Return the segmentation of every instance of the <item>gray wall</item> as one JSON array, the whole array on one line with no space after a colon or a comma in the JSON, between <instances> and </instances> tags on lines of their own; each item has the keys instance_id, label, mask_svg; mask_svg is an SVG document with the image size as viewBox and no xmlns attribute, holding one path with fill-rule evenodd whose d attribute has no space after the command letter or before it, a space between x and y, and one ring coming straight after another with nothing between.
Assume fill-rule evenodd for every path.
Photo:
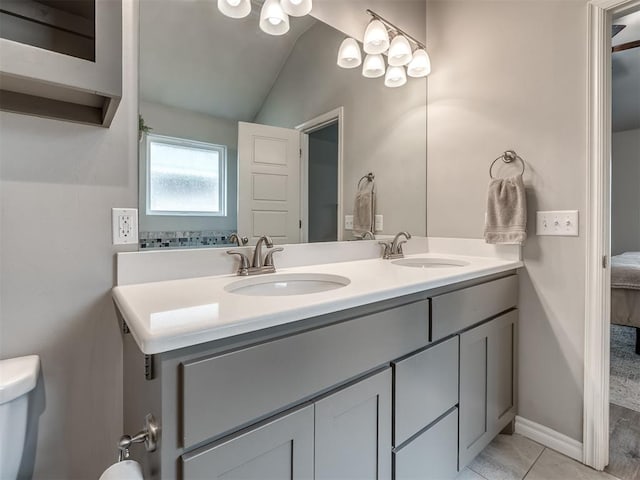
<instances>
[{"instance_id":1,"label":"gray wall","mask_svg":"<svg viewBox=\"0 0 640 480\"><path fill-rule=\"evenodd\" d=\"M146 147L144 139L139 148L140 161L139 204L140 208L139 215L140 231L149 231L220 230L235 230L237 226L237 149L238 133L237 122L213 117L209 115L154 103L140 101L140 112L145 120L145 124L153 128L152 133L205 142L227 146L227 217L187 216L149 216L145 214L146 208Z\"/></svg>"},{"instance_id":2,"label":"gray wall","mask_svg":"<svg viewBox=\"0 0 640 480\"><path fill-rule=\"evenodd\" d=\"M515 149L527 162L526 182L528 193L529 237L523 251L525 264L520 282L519 414L582 442L585 234L578 237L535 237L535 210L576 209L585 212L586 159L587 0L512 1L468 0L447 1L429 0L427 4L427 38L434 70L429 79L428 112L428 235L433 236L482 238L489 164L506 149Z\"/></svg>"},{"instance_id":3,"label":"gray wall","mask_svg":"<svg viewBox=\"0 0 640 480\"><path fill-rule=\"evenodd\" d=\"M611 234L612 248L612 254L616 255L628 251L640 251L640 129L637 129L614 133L612 137L612 182L611 186L612 216Z\"/></svg>"},{"instance_id":4,"label":"gray wall","mask_svg":"<svg viewBox=\"0 0 640 480\"><path fill-rule=\"evenodd\" d=\"M110 290L114 282L114 248L111 244L111 207L137 207L137 109L136 46L132 37L134 12L132 2L124 1L124 80L123 99L110 129L81 125L0 112L0 187L0 358L32 354L41 355L42 379L35 392L32 416L39 422L29 430L25 472L33 471L33 478L60 479L97 479L102 470L114 460L115 443L122 433L122 346Z\"/></svg>"},{"instance_id":5,"label":"gray wall","mask_svg":"<svg viewBox=\"0 0 640 480\"><path fill-rule=\"evenodd\" d=\"M344 106L344 170L343 189L345 214L351 214L358 180L370 170L376 174L377 214L384 214L384 233L395 233L401 230L407 230L420 236L426 233L426 133L426 79L410 79L404 87L393 89L385 87L382 79L367 79L362 77L360 68L345 70L336 66L337 51L344 35L319 22L300 37L254 122L291 128L340 106ZM410 4L399 4L399 8L410 8Z\"/></svg>"}]
</instances>

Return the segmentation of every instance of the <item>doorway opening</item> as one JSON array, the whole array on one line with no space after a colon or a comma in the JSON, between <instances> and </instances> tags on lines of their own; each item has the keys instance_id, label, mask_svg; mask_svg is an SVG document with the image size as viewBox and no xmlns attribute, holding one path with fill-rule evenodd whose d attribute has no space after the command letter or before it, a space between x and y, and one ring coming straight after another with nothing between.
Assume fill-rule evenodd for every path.
<instances>
[{"instance_id":1,"label":"doorway opening","mask_svg":"<svg viewBox=\"0 0 640 480\"><path fill-rule=\"evenodd\" d=\"M619 412L612 410L610 419L610 398L611 324L615 317L612 313L616 299L612 299L612 253L618 253L612 247L612 189L612 146L616 138L612 131L612 88L613 82L612 31L614 20L640 9L640 0L591 0L589 4L589 90L588 109L589 129L587 195L586 321L585 326L584 408L583 437L583 463L602 471L614 459L610 452L610 426L615 428ZM617 448L612 439L612 447ZM633 210L638 213L638 206ZM617 471L617 476L624 475Z\"/></svg>"},{"instance_id":2,"label":"doorway opening","mask_svg":"<svg viewBox=\"0 0 640 480\"><path fill-rule=\"evenodd\" d=\"M338 186L335 181L338 171L338 122L336 121L308 134L308 209L307 213L308 223L308 242L316 242L338 241Z\"/></svg>"},{"instance_id":3,"label":"doorway opening","mask_svg":"<svg viewBox=\"0 0 640 480\"><path fill-rule=\"evenodd\" d=\"M344 227L342 221L344 210L342 180L343 176L344 124L343 106L312 119L295 128L302 133L301 146L301 179L300 183L301 193L301 237L303 242L327 242L344 240Z\"/></svg>"},{"instance_id":4,"label":"doorway opening","mask_svg":"<svg viewBox=\"0 0 640 480\"><path fill-rule=\"evenodd\" d=\"M604 470L622 480L633 479L640 477L640 464L637 439L633 447L628 440L640 438L640 188L640 80L640 5L632 11L614 15L612 20L611 81L611 215L611 305L610 348L610 405L609 464Z\"/></svg>"}]
</instances>

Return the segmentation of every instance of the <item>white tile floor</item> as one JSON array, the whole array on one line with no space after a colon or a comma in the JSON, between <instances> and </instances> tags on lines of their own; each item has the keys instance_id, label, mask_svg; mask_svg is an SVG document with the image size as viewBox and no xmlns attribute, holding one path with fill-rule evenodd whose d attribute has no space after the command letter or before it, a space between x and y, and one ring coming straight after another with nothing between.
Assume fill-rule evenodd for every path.
<instances>
[{"instance_id":1,"label":"white tile floor","mask_svg":"<svg viewBox=\"0 0 640 480\"><path fill-rule=\"evenodd\" d=\"M594 470L522 436L516 434L512 435L500 435L464 470L458 475L457 480L600 480L617 480L612 475Z\"/></svg>"}]
</instances>

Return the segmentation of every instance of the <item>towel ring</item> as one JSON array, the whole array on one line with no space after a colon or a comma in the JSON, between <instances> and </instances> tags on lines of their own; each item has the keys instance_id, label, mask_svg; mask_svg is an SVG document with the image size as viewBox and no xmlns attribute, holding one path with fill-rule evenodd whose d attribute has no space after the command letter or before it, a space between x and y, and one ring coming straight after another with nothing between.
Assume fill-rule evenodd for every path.
<instances>
[{"instance_id":1,"label":"towel ring","mask_svg":"<svg viewBox=\"0 0 640 480\"><path fill-rule=\"evenodd\" d=\"M369 183L370 182L374 182L375 176L372 172L371 172L361 177L358 183L358 190L363 180L367 179Z\"/></svg>"},{"instance_id":2,"label":"towel ring","mask_svg":"<svg viewBox=\"0 0 640 480\"><path fill-rule=\"evenodd\" d=\"M500 156L495 159L491 164L489 170L490 178L493 179L495 178L492 173L492 169L494 165L498 160L502 159L504 163L508 164L513 162L519 159L522 165L522 170L520 174L523 175L525 171L525 162L515 151L511 150L507 150Z\"/></svg>"}]
</instances>

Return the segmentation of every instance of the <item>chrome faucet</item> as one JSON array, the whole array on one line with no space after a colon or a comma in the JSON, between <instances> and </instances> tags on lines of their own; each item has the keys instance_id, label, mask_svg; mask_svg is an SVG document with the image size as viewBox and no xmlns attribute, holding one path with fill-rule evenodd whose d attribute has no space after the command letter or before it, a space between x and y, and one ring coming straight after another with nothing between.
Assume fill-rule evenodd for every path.
<instances>
[{"instance_id":1,"label":"chrome faucet","mask_svg":"<svg viewBox=\"0 0 640 480\"><path fill-rule=\"evenodd\" d=\"M382 241L378 243L383 246L383 259L393 259L404 258L402 246L411 238L411 234L405 231L397 233L392 242L384 242ZM405 237L405 240L400 241L400 237Z\"/></svg>"},{"instance_id":2,"label":"chrome faucet","mask_svg":"<svg viewBox=\"0 0 640 480\"><path fill-rule=\"evenodd\" d=\"M242 276L255 275L259 274L272 273L276 271L273 259L273 255L284 250L283 247L273 248L273 242L269 236L261 236L258 240L254 249L251 264L248 256L245 252L237 250L229 250L226 254L233 255L238 255L240 260L240 265L237 271L237 275ZM263 261L262 254L262 243L266 244L268 251Z\"/></svg>"},{"instance_id":3,"label":"chrome faucet","mask_svg":"<svg viewBox=\"0 0 640 480\"><path fill-rule=\"evenodd\" d=\"M232 233L228 238L229 243L234 243L239 247L241 247L247 245L248 241L248 237L245 236L241 237L236 233Z\"/></svg>"},{"instance_id":4,"label":"chrome faucet","mask_svg":"<svg viewBox=\"0 0 640 480\"><path fill-rule=\"evenodd\" d=\"M271 238L265 235L259 238L255 246L252 263L252 268L258 268L263 266L262 259L262 243L266 244L267 248L269 249L273 248L273 244Z\"/></svg>"},{"instance_id":5,"label":"chrome faucet","mask_svg":"<svg viewBox=\"0 0 640 480\"><path fill-rule=\"evenodd\" d=\"M358 235L355 235L358 240L365 240L369 239L371 240L375 240L375 236L373 232L369 231L367 231L363 233Z\"/></svg>"}]
</instances>

